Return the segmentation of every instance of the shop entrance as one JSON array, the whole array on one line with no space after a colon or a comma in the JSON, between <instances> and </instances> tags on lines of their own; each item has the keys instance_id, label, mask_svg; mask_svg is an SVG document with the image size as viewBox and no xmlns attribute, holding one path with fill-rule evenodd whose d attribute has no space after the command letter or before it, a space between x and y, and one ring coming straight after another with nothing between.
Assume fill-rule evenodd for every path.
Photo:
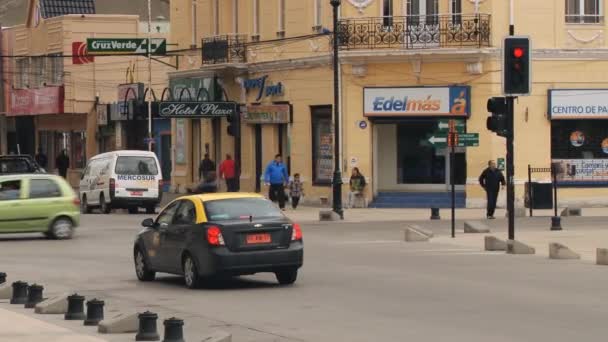
<instances>
[{"instance_id":1,"label":"shop entrance","mask_svg":"<svg viewBox=\"0 0 608 342\"><path fill-rule=\"evenodd\" d=\"M290 161L289 152L286 147L288 138L287 137L287 124L267 125L257 124L253 126L254 128L254 142L256 178L255 185L256 192L260 192L263 181L264 173L266 165L272 160L277 153L282 155L284 164L285 164L289 173Z\"/></svg>"},{"instance_id":2,"label":"shop entrance","mask_svg":"<svg viewBox=\"0 0 608 342\"><path fill-rule=\"evenodd\" d=\"M436 146L430 143L429 139L437 130L438 119L421 119L415 120L402 121L398 123L374 125L375 167L376 182L378 191L445 191L449 189L450 181L450 166L449 149L444 146ZM464 148L457 148L455 159L455 181L458 190L463 190L466 182L466 156Z\"/></svg>"}]
</instances>

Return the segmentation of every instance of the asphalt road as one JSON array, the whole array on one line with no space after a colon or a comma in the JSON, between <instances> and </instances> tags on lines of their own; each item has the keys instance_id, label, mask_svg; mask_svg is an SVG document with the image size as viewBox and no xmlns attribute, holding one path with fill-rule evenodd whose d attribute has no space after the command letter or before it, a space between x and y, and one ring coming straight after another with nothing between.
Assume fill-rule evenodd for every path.
<instances>
[{"instance_id":1,"label":"asphalt road","mask_svg":"<svg viewBox=\"0 0 608 342\"><path fill-rule=\"evenodd\" d=\"M107 317L116 312L152 310L164 318L175 316L184 319L187 341L198 341L208 332L219 329L233 333L233 341L491 341L590 341L606 337L608 268L572 261L552 261L536 256L513 256L433 243L406 244L402 241L402 223L304 224L305 265L295 286L279 287L271 274L239 278L199 290L186 290L180 277L162 275L154 283L138 283L132 265L132 240L144 215L113 214L108 216L86 215L74 241L50 241L34 236L0 236L0 271L8 272L11 282L18 279L45 285L45 295L76 291L89 297L105 299ZM55 316L41 318L84 333L95 331ZM443 221L429 225L440 234L447 234L449 222ZM546 219L529 220L530 229L545 229ZM133 341L133 335L108 337L110 341ZM498 220L496 226L504 226L504 221ZM1 308L12 308L4 303L0 303Z\"/></svg>"}]
</instances>

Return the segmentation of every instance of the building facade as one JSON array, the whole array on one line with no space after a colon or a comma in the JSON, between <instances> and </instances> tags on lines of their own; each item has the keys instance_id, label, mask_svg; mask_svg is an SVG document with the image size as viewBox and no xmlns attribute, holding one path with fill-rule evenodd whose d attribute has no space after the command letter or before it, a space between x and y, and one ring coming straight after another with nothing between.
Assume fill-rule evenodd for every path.
<instances>
[{"instance_id":1,"label":"building facade","mask_svg":"<svg viewBox=\"0 0 608 342\"><path fill-rule=\"evenodd\" d=\"M148 32L141 32L139 17L134 15L96 15L93 1L90 8L57 8L65 12L55 11L55 3L42 0L30 0L27 23L3 29L4 50L10 58L3 58L6 105L6 123L4 131L0 131L6 142L5 153L21 153L34 155L40 148L50 161L47 167L50 171L55 171L55 159L62 150L66 150L70 159L69 181L74 185L78 185L81 172L89 158L99 153L119 149L147 149L147 108L140 109L146 89L142 83L148 80L147 60L143 57L114 55L92 57L86 56L86 38L131 38L146 37ZM168 66L154 62L152 72L154 93L160 95L165 85ZM160 133L170 131L168 121L160 119L154 122L156 149L161 152ZM167 171L170 175L170 153L165 153L169 166Z\"/></svg>"},{"instance_id":2,"label":"building facade","mask_svg":"<svg viewBox=\"0 0 608 342\"><path fill-rule=\"evenodd\" d=\"M369 180L364 194L372 206L447 206L451 163L444 139L448 119L456 119L459 130L479 134L479 147L457 147L453 165L459 206L477 207L485 205L485 196L476 179L490 160L505 160L505 140L486 130L486 103L489 97L501 95L501 43L509 28L509 2L484 0L343 0L340 10L340 49L341 153L340 158L345 184L354 166ZM182 48L196 47L179 70L168 75L174 92L188 85L194 91L205 87L215 100L229 100L241 103L241 190L267 191L260 179L265 166L277 152L284 156L291 174L300 173L305 183L306 201L318 202L324 197L331 197L331 179L333 171L333 72L331 62L332 9L328 0L287 1L283 0L211 0L201 1L173 0L170 15L182 19L172 24L172 41ZM581 204L602 204L608 193L608 118L603 101L606 46L605 1L570 0L565 2L514 0L515 33L531 36L533 44L533 76L532 95L517 99L515 111L515 178L517 205L522 207L529 166L547 168L553 163L563 165L560 180L560 197ZM197 167L202 155L208 151L217 162L235 150L235 138L226 133L227 119L172 119L172 129L176 155L173 183L178 192L198 179ZM533 174L533 181L549 182L549 174Z\"/></svg>"}]
</instances>

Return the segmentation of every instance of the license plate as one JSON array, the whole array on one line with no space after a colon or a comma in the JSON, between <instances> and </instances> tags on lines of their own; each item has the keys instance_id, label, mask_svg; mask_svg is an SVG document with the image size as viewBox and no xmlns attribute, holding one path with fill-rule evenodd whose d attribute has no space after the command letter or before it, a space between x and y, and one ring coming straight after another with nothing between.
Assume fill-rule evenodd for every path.
<instances>
[{"instance_id":1,"label":"license plate","mask_svg":"<svg viewBox=\"0 0 608 342\"><path fill-rule=\"evenodd\" d=\"M264 233L260 234L248 234L246 238L247 245L248 244L257 244L270 243L271 241L271 234L267 233Z\"/></svg>"},{"instance_id":2,"label":"license plate","mask_svg":"<svg viewBox=\"0 0 608 342\"><path fill-rule=\"evenodd\" d=\"M133 191L135 192L131 192L131 196L143 196L143 192L139 191Z\"/></svg>"}]
</instances>

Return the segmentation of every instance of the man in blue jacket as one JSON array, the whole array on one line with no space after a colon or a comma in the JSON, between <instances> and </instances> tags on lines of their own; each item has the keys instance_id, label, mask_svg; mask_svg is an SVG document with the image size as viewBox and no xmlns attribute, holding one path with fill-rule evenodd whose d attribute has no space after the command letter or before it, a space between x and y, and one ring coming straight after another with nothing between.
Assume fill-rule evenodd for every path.
<instances>
[{"instance_id":1,"label":"man in blue jacket","mask_svg":"<svg viewBox=\"0 0 608 342\"><path fill-rule=\"evenodd\" d=\"M285 209L285 186L288 182L289 178L286 167L282 162L282 157L280 154L276 154L275 158L266 168L264 177L266 185L270 185L269 192L269 196L270 200L274 202L278 201L281 209Z\"/></svg>"}]
</instances>

